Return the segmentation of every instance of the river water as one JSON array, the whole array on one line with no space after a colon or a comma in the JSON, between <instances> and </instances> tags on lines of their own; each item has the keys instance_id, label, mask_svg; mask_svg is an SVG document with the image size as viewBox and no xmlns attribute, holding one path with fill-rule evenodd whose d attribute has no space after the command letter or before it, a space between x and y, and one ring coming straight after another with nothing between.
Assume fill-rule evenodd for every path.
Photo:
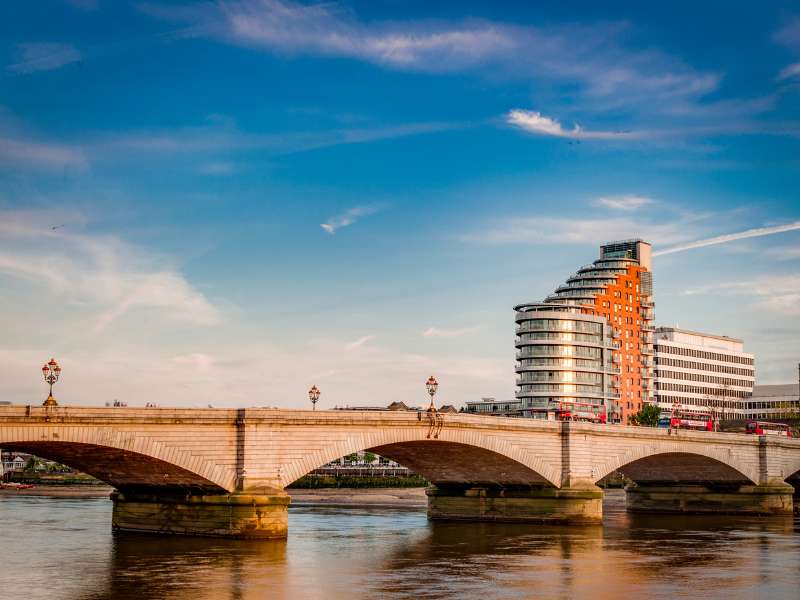
<instances>
[{"instance_id":1,"label":"river water","mask_svg":"<svg viewBox=\"0 0 800 600\"><path fill-rule=\"evenodd\" d=\"M422 510L372 508L292 507L289 538L279 542L251 542L111 533L111 502L106 499L71 499L27 496L0 496L0 597L4 599L95 599L142 600L153 598L188 600L435 598L483 599L528 598L588 599L759 598L800 599L800 518L764 519L723 517L632 517L624 512L624 497L618 492L609 492L604 527L560 527L428 522Z\"/></svg>"}]
</instances>

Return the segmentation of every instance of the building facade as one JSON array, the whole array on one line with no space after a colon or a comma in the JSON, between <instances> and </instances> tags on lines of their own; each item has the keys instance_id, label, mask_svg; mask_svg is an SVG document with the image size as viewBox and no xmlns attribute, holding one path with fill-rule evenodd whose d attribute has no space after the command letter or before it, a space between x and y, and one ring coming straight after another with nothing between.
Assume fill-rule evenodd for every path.
<instances>
[{"instance_id":1,"label":"building facade","mask_svg":"<svg viewBox=\"0 0 800 600\"><path fill-rule=\"evenodd\" d=\"M520 402L519 416L546 418L554 411L568 406L572 413L585 417L601 415L609 421L626 423L645 403L653 401L653 334L654 304L652 299L651 248L649 243L637 239L610 243L601 246L599 259L581 268L552 294L540 302L515 306L517 375L516 399Z\"/></svg>"},{"instance_id":2,"label":"building facade","mask_svg":"<svg viewBox=\"0 0 800 600\"><path fill-rule=\"evenodd\" d=\"M478 401L469 401L465 402L464 412L474 414L504 416L522 416L522 402L518 400L511 400L499 401L492 397L486 397Z\"/></svg>"},{"instance_id":3,"label":"building facade","mask_svg":"<svg viewBox=\"0 0 800 600\"><path fill-rule=\"evenodd\" d=\"M783 384L781 385L759 385L755 386L751 397L746 399L744 403L745 414L748 419L769 421L774 420L796 419L800 418L800 384Z\"/></svg>"},{"instance_id":4,"label":"building facade","mask_svg":"<svg viewBox=\"0 0 800 600\"><path fill-rule=\"evenodd\" d=\"M719 419L747 419L747 404L753 392L755 377L754 355L744 352L743 342L737 339L679 329L675 327L658 327L655 332L655 399L663 414L668 414L675 408L698 413L710 413Z\"/></svg>"}]
</instances>

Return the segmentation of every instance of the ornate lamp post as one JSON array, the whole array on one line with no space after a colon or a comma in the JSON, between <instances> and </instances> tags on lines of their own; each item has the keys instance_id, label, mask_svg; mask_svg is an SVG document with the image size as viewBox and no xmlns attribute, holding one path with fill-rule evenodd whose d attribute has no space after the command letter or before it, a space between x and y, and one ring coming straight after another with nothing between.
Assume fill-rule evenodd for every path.
<instances>
[{"instance_id":1,"label":"ornate lamp post","mask_svg":"<svg viewBox=\"0 0 800 600\"><path fill-rule=\"evenodd\" d=\"M58 381L60 376L61 368L55 360L52 357L51 360L42 367L42 372L45 382L49 384L50 389L48 398L44 401L43 406L49 407L58 405L52 394L52 386Z\"/></svg>"},{"instance_id":2,"label":"ornate lamp post","mask_svg":"<svg viewBox=\"0 0 800 600\"><path fill-rule=\"evenodd\" d=\"M429 396L430 394L431 401L430 405L428 409L429 412L436 412L436 408L434 402L434 396L436 392L438 387L438 383L434 376L430 376L426 382L426 385Z\"/></svg>"},{"instance_id":3,"label":"ornate lamp post","mask_svg":"<svg viewBox=\"0 0 800 600\"><path fill-rule=\"evenodd\" d=\"M312 410L315 410L316 404L319 399L321 391L316 387L318 386L314 385L309 389L308 395L310 400L312 404Z\"/></svg>"}]
</instances>

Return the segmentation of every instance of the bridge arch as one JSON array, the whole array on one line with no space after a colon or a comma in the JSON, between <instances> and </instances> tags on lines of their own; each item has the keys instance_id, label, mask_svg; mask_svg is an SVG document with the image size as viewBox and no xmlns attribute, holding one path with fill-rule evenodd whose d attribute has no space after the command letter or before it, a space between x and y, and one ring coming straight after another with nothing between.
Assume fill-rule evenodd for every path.
<instances>
[{"instance_id":1,"label":"bridge arch","mask_svg":"<svg viewBox=\"0 0 800 600\"><path fill-rule=\"evenodd\" d=\"M72 467L89 474L119 489L158 487L191 490L195 493L221 493L233 491L236 481L222 468L196 456L187 451L167 446L147 436L118 431L110 428L49 428L43 427L34 432L29 429L1 429L0 445L4 450L28 453Z\"/></svg>"},{"instance_id":2,"label":"bridge arch","mask_svg":"<svg viewBox=\"0 0 800 600\"><path fill-rule=\"evenodd\" d=\"M538 452L531 450L537 444L517 444L486 432L454 428L444 428L437 438L428 436L428 429L419 427L393 428L352 432L285 466L281 479L284 486L338 458L360 451L370 451L400 463L436 484L560 487L560 465Z\"/></svg>"},{"instance_id":3,"label":"bridge arch","mask_svg":"<svg viewBox=\"0 0 800 600\"><path fill-rule=\"evenodd\" d=\"M699 445L690 449L675 442L656 445L639 445L610 458L594 470L595 481L598 482L614 471L619 471L634 481L660 483L674 482L723 483L740 483L757 484L759 480L757 465L749 465L736 460L729 450L724 450L711 446Z\"/></svg>"}]
</instances>

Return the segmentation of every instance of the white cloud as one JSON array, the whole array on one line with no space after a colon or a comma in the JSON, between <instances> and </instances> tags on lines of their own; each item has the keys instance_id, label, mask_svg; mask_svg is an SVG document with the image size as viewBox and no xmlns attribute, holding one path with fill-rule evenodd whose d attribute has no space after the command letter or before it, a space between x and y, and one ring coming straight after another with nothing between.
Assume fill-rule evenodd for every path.
<instances>
[{"instance_id":1,"label":"white cloud","mask_svg":"<svg viewBox=\"0 0 800 600\"><path fill-rule=\"evenodd\" d=\"M236 174L239 170L239 168L235 163L226 161L217 161L204 164L199 167L199 172L206 175L215 175L224 176Z\"/></svg>"},{"instance_id":2,"label":"white cloud","mask_svg":"<svg viewBox=\"0 0 800 600\"><path fill-rule=\"evenodd\" d=\"M361 206L348 209L342 213L329 217L325 223L320 224L321 228L331 235L335 234L338 229L351 225L362 217L370 215L380 211L384 207L381 205L369 205L367 206Z\"/></svg>"},{"instance_id":3,"label":"white cloud","mask_svg":"<svg viewBox=\"0 0 800 600\"><path fill-rule=\"evenodd\" d=\"M75 47L69 44L53 43L37 43L18 44L16 60L6 68L10 71L21 74L25 74L40 71L53 70L80 60L82 55Z\"/></svg>"},{"instance_id":4,"label":"white cloud","mask_svg":"<svg viewBox=\"0 0 800 600\"><path fill-rule=\"evenodd\" d=\"M776 226L757 228L731 234L727 234L710 238L695 241L660 250L653 251L653 256L659 256L688 250L726 243L739 240L770 235L792 231L800 230L800 221Z\"/></svg>"},{"instance_id":5,"label":"white cloud","mask_svg":"<svg viewBox=\"0 0 800 600\"><path fill-rule=\"evenodd\" d=\"M451 329L444 328L430 327L422 332L422 336L430 338L452 338L459 337L476 332L480 328L477 326L470 327Z\"/></svg>"},{"instance_id":6,"label":"white cloud","mask_svg":"<svg viewBox=\"0 0 800 600\"><path fill-rule=\"evenodd\" d=\"M66 168L83 169L87 167L88 163L82 151L77 148L59 144L0 136L0 165L7 165L17 167L28 167L44 169L62 169Z\"/></svg>"},{"instance_id":7,"label":"white cloud","mask_svg":"<svg viewBox=\"0 0 800 600\"><path fill-rule=\"evenodd\" d=\"M625 23L600 22L592 25L526 26L484 19L365 21L352 11L334 3L302 4L288 0L241 0L222 3L202 3L180 6L143 5L142 10L154 17L187 24L178 37L205 37L270 52L348 58L392 68L433 73L483 69L488 73L526 79L539 76L552 81L575 83L596 103L623 104L658 112L667 102L690 102L718 88L720 76L712 73L698 73L678 60L655 50L637 51L623 47L623 34L630 26ZM660 102L641 103L646 98Z\"/></svg>"},{"instance_id":8,"label":"white cloud","mask_svg":"<svg viewBox=\"0 0 800 600\"><path fill-rule=\"evenodd\" d=\"M685 291L685 295L712 295L716 297L730 295L749 297L755 299L755 307L771 312L792 316L800 316L800 275L772 275L753 278L746 281L727 281L714 283Z\"/></svg>"},{"instance_id":9,"label":"white cloud","mask_svg":"<svg viewBox=\"0 0 800 600\"><path fill-rule=\"evenodd\" d=\"M576 139L634 139L642 135L634 132L594 131L585 130L576 123L572 129L564 129L559 121L545 116L539 112L519 109L513 109L507 113L505 122L531 133L557 137Z\"/></svg>"},{"instance_id":10,"label":"white cloud","mask_svg":"<svg viewBox=\"0 0 800 600\"><path fill-rule=\"evenodd\" d=\"M515 378L506 358L453 355L427 355L370 345L368 351L341 351L347 342L341 339L315 339L312 351L306 346L296 348L274 345L264 338L224 340L204 344L182 338L177 349L150 342L137 346L117 335L109 336L109 346L83 339L80 343L49 336L38 345L29 336L21 346L10 346L7 336L0 337L0 397L23 404L39 404L46 394L41 378L40 363L54 355L64 369L55 395L62 405L100 405L117 397L132 406L144 406L147 401L164 406L199 406L236 407L267 406L310 408L306 391L314 383L323 391L317 410L347 405L387 405L396 399L411 405L428 404L424 381L433 372L441 383L437 403L463 404L463 400L491 395L512 397Z\"/></svg>"},{"instance_id":11,"label":"white cloud","mask_svg":"<svg viewBox=\"0 0 800 600\"><path fill-rule=\"evenodd\" d=\"M596 245L604 241L640 237L654 244L671 244L686 241L706 230L698 225L706 215L686 215L670 221L649 219L611 218L588 218L518 217L500 220L493 225L482 231L470 233L460 236L462 240L476 242L494 244L542 244L547 243Z\"/></svg>"},{"instance_id":12,"label":"white cloud","mask_svg":"<svg viewBox=\"0 0 800 600\"><path fill-rule=\"evenodd\" d=\"M775 247L764 250L764 254L776 260L795 260L800 259L800 246L785 246L781 247Z\"/></svg>"},{"instance_id":13,"label":"white cloud","mask_svg":"<svg viewBox=\"0 0 800 600\"><path fill-rule=\"evenodd\" d=\"M219 311L204 295L193 287L179 271L139 249L110 236L92 236L73 232L74 222L67 220L65 226L53 230L50 220L57 218L64 223L64 217L43 211L35 213L9 212L0 213L0 274L7 280L21 281L30 286L43 288L59 302L90 311L95 329L99 331L133 311L146 310L164 320L199 325L214 325L222 320Z\"/></svg>"},{"instance_id":14,"label":"white cloud","mask_svg":"<svg viewBox=\"0 0 800 600\"><path fill-rule=\"evenodd\" d=\"M377 336L374 335L366 335L344 345L344 349L347 351L351 351L360 348L372 340Z\"/></svg>"},{"instance_id":15,"label":"white cloud","mask_svg":"<svg viewBox=\"0 0 800 600\"><path fill-rule=\"evenodd\" d=\"M800 63L794 63L787 66L781 70L777 77L778 80L780 81L793 78L800 76Z\"/></svg>"},{"instance_id":16,"label":"white cloud","mask_svg":"<svg viewBox=\"0 0 800 600\"><path fill-rule=\"evenodd\" d=\"M653 199L644 196L632 195L623 195L621 196L611 196L599 197L593 201L593 205L616 210L631 211L654 203Z\"/></svg>"}]
</instances>

